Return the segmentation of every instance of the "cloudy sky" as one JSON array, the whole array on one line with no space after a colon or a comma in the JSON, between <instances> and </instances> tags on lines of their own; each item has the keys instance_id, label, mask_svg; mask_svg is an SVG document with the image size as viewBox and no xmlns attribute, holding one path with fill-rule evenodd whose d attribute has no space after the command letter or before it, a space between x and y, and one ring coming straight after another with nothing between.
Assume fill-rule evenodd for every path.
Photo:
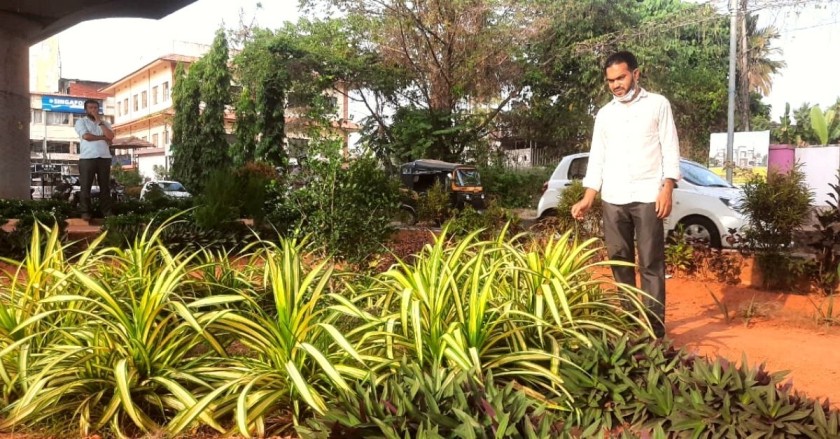
<instances>
[{"instance_id":1,"label":"cloudy sky","mask_svg":"<svg viewBox=\"0 0 840 439\"><path fill-rule=\"evenodd\" d=\"M255 19L257 24L267 27L280 27L284 21L296 21L299 16L296 0L262 0L259 11L255 0L198 0L193 4L158 21L138 19L108 19L85 22L58 34L63 77L107 81L113 81L178 47L177 41L209 44L219 26L232 27L238 25L241 10L248 21ZM840 71L840 57L835 52L840 45L840 1L833 6L818 8L812 6L800 8L796 11L789 9L765 8L759 11L761 24L772 24L781 30L781 38L778 42L788 67L775 78L772 93L765 100L773 106L773 117L777 120L788 101L794 109L804 102L826 106L832 104L840 95L840 81L835 77Z\"/></svg>"}]
</instances>

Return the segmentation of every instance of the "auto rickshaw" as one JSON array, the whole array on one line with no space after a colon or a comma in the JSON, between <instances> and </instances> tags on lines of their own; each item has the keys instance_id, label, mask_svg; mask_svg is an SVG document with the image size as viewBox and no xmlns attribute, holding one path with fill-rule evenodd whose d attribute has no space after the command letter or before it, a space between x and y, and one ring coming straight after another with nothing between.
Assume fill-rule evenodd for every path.
<instances>
[{"instance_id":1,"label":"auto rickshaw","mask_svg":"<svg viewBox=\"0 0 840 439\"><path fill-rule=\"evenodd\" d=\"M468 205L477 210L483 210L485 206L485 197L478 170L473 166L458 164L435 160L420 159L402 165L400 169L401 181L404 187L421 195L429 191L436 182L440 182L449 194L451 206L457 209L461 209Z\"/></svg>"}]
</instances>

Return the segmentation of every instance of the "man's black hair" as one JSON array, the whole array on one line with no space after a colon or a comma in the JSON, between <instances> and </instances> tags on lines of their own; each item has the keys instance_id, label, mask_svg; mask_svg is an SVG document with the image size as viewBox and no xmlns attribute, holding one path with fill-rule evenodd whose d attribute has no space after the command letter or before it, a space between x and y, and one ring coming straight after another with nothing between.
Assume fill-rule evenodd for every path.
<instances>
[{"instance_id":1,"label":"man's black hair","mask_svg":"<svg viewBox=\"0 0 840 439\"><path fill-rule=\"evenodd\" d=\"M83 107L84 108L86 109L88 104L96 104L98 108L101 108L100 102L98 100L90 99L89 99L84 102Z\"/></svg>"},{"instance_id":2,"label":"man's black hair","mask_svg":"<svg viewBox=\"0 0 840 439\"><path fill-rule=\"evenodd\" d=\"M615 53L614 53L607 58L604 64L604 73L606 73L606 69L613 65L624 63L627 64L630 71L636 70L638 67L638 63L636 58L631 52L627 51L620 51Z\"/></svg>"}]
</instances>

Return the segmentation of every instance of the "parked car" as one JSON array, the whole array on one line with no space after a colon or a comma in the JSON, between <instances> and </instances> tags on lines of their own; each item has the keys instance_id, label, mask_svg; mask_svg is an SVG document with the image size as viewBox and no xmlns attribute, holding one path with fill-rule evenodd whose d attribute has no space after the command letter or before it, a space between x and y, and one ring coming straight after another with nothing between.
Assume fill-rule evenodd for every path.
<instances>
[{"instance_id":1,"label":"parked car","mask_svg":"<svg viewBox=\"0 0 840 439\"><path fill-rule=\"evenodd\" d=\"M680 167L682 178L675 187L673 195L673 206L671 214L664 222L667 234L673 232L678 225L682 225L687 238L707 241L712 247L732 246L733 242L724 238L730 234L730 230L742 231L746 224L745 218L734 209L742 196L742 191L702 165L685 159L680 159ZM575 180L581 179L586 175L589 153L581 153L564 157L557 166L549 180L543 187L543 193L537 208L538 218L555 214L559 198L563 190Z\"/></svg>"},{"instance_id":2,"label":"parked car","mask_svg":"<svg viewBox=\"0 0 840 439\"><path fill-rule=\"evenodd\" d=\"M140 194L140 199L143 200L147 199L151 191L160 190L164 196L175 198L188 198L192 196L184 187L182 184L176 181L164 181L150 181L145 183L142 188Z\"/></svg>"}]
</instances>

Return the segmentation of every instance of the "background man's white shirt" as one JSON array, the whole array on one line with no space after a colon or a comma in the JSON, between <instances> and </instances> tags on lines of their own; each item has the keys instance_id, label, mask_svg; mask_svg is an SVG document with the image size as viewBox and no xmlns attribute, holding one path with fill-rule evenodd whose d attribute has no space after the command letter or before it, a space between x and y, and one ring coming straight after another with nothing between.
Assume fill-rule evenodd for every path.
<instances>
[{"instance_id":1,"label":"background man's white shirt","mask_svg":"<svg viewBox=\"0 0 840 439\"><path fill-rule=\"evenodd\" d=\"M90 141L83 139L84 134L89 133L93 135L99 136L103 135L102 127L85 115L85 116L77 120L75 124L75 130L79 136L80 140L80 150L79 159L111 158L110 149L107 141L103 140ZM111 130L111 127L105 120L100 121Z\"/></svg>"}]
</instances>

